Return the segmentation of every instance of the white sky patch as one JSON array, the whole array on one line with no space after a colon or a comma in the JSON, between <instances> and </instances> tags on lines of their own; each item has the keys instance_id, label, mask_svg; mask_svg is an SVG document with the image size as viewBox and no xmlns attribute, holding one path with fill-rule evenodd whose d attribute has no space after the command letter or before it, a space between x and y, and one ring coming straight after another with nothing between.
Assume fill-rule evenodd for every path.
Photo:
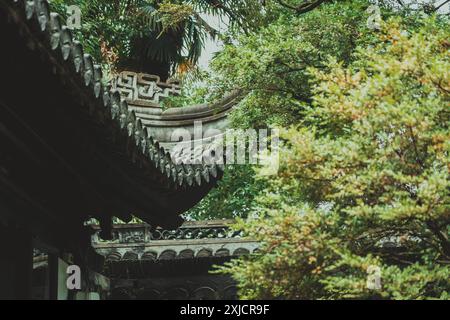
<instances>
[{"instance_id":1,"label":"white sky patch","mask_svg":"<svg viewBox=\"0 0 450 320\"><path fill-rule=\"evenodd\" d=\"M199 61L199 65L201 69L205 70L209 69L209 64L213 57L214 53L219 52L223 47L223 43L218 40L213 40L209 38L208 39L205 44L205 47L203 51ZM215 29L221 32L225 32L228 28L228 22L226 19L222 19L216 16L212 16L203 14L201 14L202 18Z\"/></svg>"}]
</instances>

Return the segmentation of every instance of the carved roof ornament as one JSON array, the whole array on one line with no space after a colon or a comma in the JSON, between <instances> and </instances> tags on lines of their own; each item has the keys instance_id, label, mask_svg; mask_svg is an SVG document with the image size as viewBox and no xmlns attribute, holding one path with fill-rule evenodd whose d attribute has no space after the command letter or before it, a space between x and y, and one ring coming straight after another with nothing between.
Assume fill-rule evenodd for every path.
<instances>
[{"instance_id":1,"label":"carved roof ornament","mask_svg":"<svg viewBox=\"0 0 450 320\"><path fill-rule=\"evenodd\" d=\"M112 83L112 88L118 90L130 106L162 108L160 104L163 99L172 96L176 96L181 94L181 89L180 82L175 80L170 80L167 82L162 82L159 76L141 73L137 73L128 71L124 71L114 77Z\"/></svg>"}]
</instances>

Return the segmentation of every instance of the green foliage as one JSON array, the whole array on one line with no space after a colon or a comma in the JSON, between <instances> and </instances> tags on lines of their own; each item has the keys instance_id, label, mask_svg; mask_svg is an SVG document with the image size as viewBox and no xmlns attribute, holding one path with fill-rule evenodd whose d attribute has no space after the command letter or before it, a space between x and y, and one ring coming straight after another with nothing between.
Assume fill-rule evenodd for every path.
<instances>
[{"instance_id":1,"label":"green foliage","mask_svg":"<svg viewBox=\"0 0 450 320\"><path fill-rule=\"evenodd\" d=\"M450 186L449 182L450 162L450 74L450 24L445 18L416 19L417 31L398 19L389 21L370 45L361 44L350 64L330 59L324 68L309 68L307 73L311 79L312 104L304 108L303 117L297 126L283 132L284 145L281 156L281 168L278 176L258 199L258 218L240 221L237 226L262 244L260 254L232 262L221 270L230 274L239 282L241 297L253 299L282 297L292 299L448 299L450 287ZM381 290L374 290L367 287L368 272L372 265L381 268Z\"/></svg>"},{"instance_id":2,"label":"green foliage","mask_svg":"<svg viewBox=\"0 0 450 320\"><path fill-rule=\"evenodd\" d=\"M84 45L86 51L107 66L120 70L124 69L150 73L159 75L164 79L178 71L183 72L192 68L198 62L206 40L209 36L215 40L220 34L203 19L201 14L218 15L225 18L229 21L231 30L245 29L254 18L245 21L246 17L254 17L259 16L254 14L250 15L250 11L257 12L261 5L254 6L258 0L232 0L217 2L198 0L141 0L121 1L99 0L51 0L51 5L62 17L67 18L66 6L75 5L81 9L81 29L76 31L77 36Z\"/></svg>"},{"instance_id":3,"label":"green foliage","mask_svg":"<svg viewBox=\"0 0 450 320\"><path fill-rule=\"evenodd\" d=\"M311 77L307 71L308 67L326 68L325 64L329 55L347 63L350 61L352 53L361 35L361 30L366 28L367 16L364 12L368 5L366 1L341 1L323 6L320 10L316 10L302 16L290 11L281 10L276 18L269 24L250 36L241 37L237 45L230 44L214 60L213 67L219 76L214 81L219 81L222 93L237 87L249 93L234 114L233 120L235 125L243 127L263 127L269 124L287 125L295 123L303 117L304 106L311 102L311 87L309 81Z\"/></svg>"},{"instance_id":4,"label":"green foliage","mask_svg":"<svg viewBox=\"0 0 450 320\"><path fill-rule=\"evenodd\" d=\"M205 98L208 94L208 89L202 86L197 86L193 85L189 90L182 90L182 94L179 96L171 96L163 100L161 104L162 104L163 109L177 108L196 105L206 103Z\"/></svg>"},{"instance_id":5,"label":"green foliage","mask_svg":"<svg viewBox=\"0 0 450 320\"><path fill-rule=\"evenodd\" d=\"M209 77L209 73L205 71L201 71L200 69L195 69L181 77L182 85L182 93L178 96L171 96L163 100L161 104L164 109L185 107L210 102L210 91L206 85L205 87L204 81Z\"/></svg>"},{"instance_id":6,"label":"green foliage","mask_svg":"<svg viewBox=\"0 0 450 320\"><path fill-rule=\"evenodd\" d=\"M242 89L247 95L233 115L233 124L244 128L253 127L262 127L275 124L283 126L295 124L303 118L305 107L311 104L311 75L306 71L310 66L326 70L328 58L330 55L345 65L351 62L355 48L362 43L369 43L374 40L367 23L372 13L366 11L373 1L363 0L327 1L321 6L306 14L299 14L294 10L278 5L278 1L268 1L265 15L257 30L250 34L239 34L237 39L227 45L223 51L219 53L211 65L216 73L210 85L219 95L236 88ZM378 1L383 19L401 15L410 27L416 27L417 16L423 13L405 4L401 5L396 1ZM293 5L303 3L294 0L284 2Z\"/></svg>"},{"instance_id":7,"label":"green foliage","mask_svg":"<svg viewBox=\"0 0 450 320\"><path fill-rule=\"evenodd\" d=\"M217 188L212 190L208 196L198 205L186 213L185 217L190 220L206 220L223 219L246 218L249 214L255 210L255 196L259 194L266 185L266 182L256 180L254 171L251 166L240 166L230 166L227 168L223 178L219 183Z\"/></svg>"},{"instance_id":8,"label":"green foliage","mask_svg":"<svg viewBox=\"0 0 450 320\"><path fill-rule=\"evenodd\" d=\"M218 98L231 89L238 88L247 91L248 95L232 115L233 125L239 127L265 127L269 124L294 124L304 118L304 111L312 101L311 76L307 71L308 66L316 66L326 70L328 57L332 56L346 64L353 60L352 54L358 44L375 42L374 32L368 32L367 25L368 15L365 11L370 2L362 0L358 1L341 1L328 4L305 15L300 15L279 5L274 1L266 1L264 14L259 17L250 35L241 34L239 41L228 44L213 62L215 72L208 80L208 75L203 75L201 85L179 97L167 100L164 107L180 107L196 103L208 102ZM212 208L221 207L223 200L221 195L230 193L225 184L221 183L218 188L198 207L206 213L208 205ZM382 5L384 17L394 15L392 2L386 1ZM415 25L416 13L400 12L409 20L408 25ZM254 188L251 184L252 179L242 178L248 183L247 188ZM213 209L206 216L213 218L217 210ZM254 201L252 197L244 201L248 203ZM221 212L216 214L222 217L227 215Z\"/></svg>"},{"instance_id":9,"label":"green foliage","mask_svg":"<svg viewBox=\"0 0 450 320\"><path fill-rule=\"evenodd\" d=\"M145 30L137 17L139 7L143 5L146 1L140 0L123 2L117 1L87 0L52 0L50 3L53 10L57 11L64 19L68 18L67 6L77 5L81 11L81 29L75 29L76 36L83 44L87 52L93 56L97 61L101 61L107 63L116 63L117 58L108 59L104 50L107 48L114 55L120 57L124 57L130 54L130 50L132 39L136 37Z\"/></svg>"}]
</instances>

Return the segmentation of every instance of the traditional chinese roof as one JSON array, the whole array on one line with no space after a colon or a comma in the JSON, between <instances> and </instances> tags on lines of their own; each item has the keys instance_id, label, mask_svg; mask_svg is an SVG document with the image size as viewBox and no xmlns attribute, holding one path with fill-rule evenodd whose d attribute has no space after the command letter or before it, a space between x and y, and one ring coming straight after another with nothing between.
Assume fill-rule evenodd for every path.
<instances>
[{"instance_id":1,"label":"traditional chinese roof","mask_svg":"<svg viewBox=\"0 0 450 320\"><path fill-rule=\"evenodd\" d=\"M50 11L46 0L0 0L0 7L2 35L6 37L0 62L3 74L6 104L22 119L29 120L36 128L27 123L27 128L39 135L39 139L51 148L54 156L58 152L58 164L63 163L79 176L78 181L69 186L51 187L56 199L51 210L57 212L81 210L75 220L84 219L89 216L97 217L107 229L111 216L117 216L127 221L133 214L154 225L172 228L181 224L182 220L179 215L196 204L213 188L222 174L222 166L218 164L175 164L168 151L158 139L166 135L169 129L180 125L190 127L194 119L222 125L227 112L234 103L234 97L226 97L223 101L213 105L195 106L182 110L161 111L157 106L158 96L153 98L153 106L148 100L139 106L135 103L130 106L120 87L111 89L102 82L102 69L83 48L57 14ZM154 78L159 87L168 86L168 90L178 90L170 84L164 84ZM59 218L62 223L69 223L72 219ZM51 174L47 183L58 179ZM156 115L150 116L150 110L156 111ZM32 175L39 176L38 168ZM15 110L15 104L23 108ZM168 94L163 87L162 95Z\"/></svg>"}]
</instances>

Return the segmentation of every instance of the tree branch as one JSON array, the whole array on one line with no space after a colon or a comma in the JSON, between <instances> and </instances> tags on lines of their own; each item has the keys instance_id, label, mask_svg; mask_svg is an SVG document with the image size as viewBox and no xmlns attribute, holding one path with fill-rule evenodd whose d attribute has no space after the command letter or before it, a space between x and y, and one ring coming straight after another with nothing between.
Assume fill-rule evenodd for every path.
<instances>
[{"instance_id":1,"label":"tree branch","mask_svg":"<svg viewBox=\"0 0 450 320\"><path fill-rule=\"evenodd\" d=\"M292 5L287 3L283 0L276 0L277 3L284 7L294 10L299 14L303 14L313 10L319 6L327 0L306 1L302 1L302 3L297 5Z\"/></svg>"}]
</instances>

